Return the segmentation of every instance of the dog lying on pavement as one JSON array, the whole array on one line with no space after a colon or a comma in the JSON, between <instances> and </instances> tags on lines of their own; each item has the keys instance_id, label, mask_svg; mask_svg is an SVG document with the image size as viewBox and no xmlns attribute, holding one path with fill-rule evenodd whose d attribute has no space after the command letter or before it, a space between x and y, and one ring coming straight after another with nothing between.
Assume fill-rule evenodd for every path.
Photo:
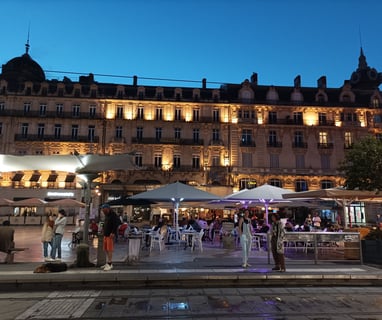
<instances>
[{"instance_id":1,"label":"dog lying on pavement","mask_svg":"<svg viewBox=\"0 0 382 320\"><path fill-rule=\"evenodd\" d=\"M34 273L43 273L58 272L62 272L67 271L68 267L66 263L61 262L59 263L47 263L40 265L35 268Z\"/></svg>"}]
</instances>

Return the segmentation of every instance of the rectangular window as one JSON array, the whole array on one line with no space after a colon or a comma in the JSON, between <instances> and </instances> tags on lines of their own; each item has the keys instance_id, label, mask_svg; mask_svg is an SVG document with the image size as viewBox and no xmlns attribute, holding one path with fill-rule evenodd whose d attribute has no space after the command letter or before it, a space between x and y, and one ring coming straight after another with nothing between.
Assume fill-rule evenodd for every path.
<instances>
[{"instance_id":1,"label":"rectangular window","mask_svg":"<svg viewBox=\"0 0 382 320\"><path fill-rule=\"evenodd\" d=\"M319 113L318 115L319 125L326 125L327 121L326 113Z\"/></svg>"},{"instance_id":2,"label":"rectangular window","mask_svg":"<svg viewBox=\"0 0 382 320\"><path fill-rule=\"evenodd\" d=\"M250 146L252 143L252 130L248 129L243 129L242 132L241 141L241 145L244 146Z\"/></svg>"},{"instance_id":3,"label":"rectangular window","mask_svg":"<svg viewBox=\"0 0 382 320\"><path fill-rule=\"evenodd\" d=\"M328 143L328 133L326 132L319 132L319 142L320 144L324 144L327 145Z\"/></svg>"},{"instance_id":4,"label":"rectangular window","mask_svg":"<svg viewBox=\"0 0 382 320\"><path fill-rule=\"evenodd\" d=\"M212 159L212 165L213 167L217 167L220 166L220 157L218 156L213 156Z\"/></svg>"},{"instance_id":5,"label":"rectangular window","mask_svg":"<svg viewBox=\"0 0 382 320\"><path fill-rule=\"evenodd\" d=\"M119 139L122 138L123 133L123 129L122 126L116 126L115 133L115 137Z\"/></svg>"},{"instance_id":6,"label":"rectangular window","mask_svg":"<svg viewBox=\"0 0 382 320\"><path fill-rule=\"evenodd\" d=\"M269 133L269 141L268 141L270 146L276 146L277 142L277 132L273 130L270 130Z\"/></svg>"},{"instance_id":7,"label":"rectangular window","mask_svg":"<svg viewBox=\"0 0 382 320\"><path fill-rule=\"evenodd\" d=\"M162 166L162 155L160 154L155 154L154 157L154 166L157 168L161 168Z\"/></svg>"},{"instance_id":8,"label":"rectangular window","mask_svg":"<svg viewBox=\"0 0 382 320\"><path fill-rule=\"evenodd\" d=\"M156 120L163 120L163 108L156 108Z\"/></svg>"},{"instance_id":9,"label":"rectangular window","mask_svg":"<svg viewBox=\"0 0 382 320\"><path fill-rule=\"evenodd\" d=\"M303 123L303 116L302 112L293 112L293 116L294 124L302 125Z\"/></svg>"},{"instance_id":10,"label":"rectangular window","mask_svg":"<svg viewBox=\"0 0 382 320\"><path fill-rule=\"evenodd\" d=\"M143 120L144 118L144 107L138 107L137 110L137 119Z\"/></svg>"},{"instance_id":11,"label":"rectangular window","mask_svg":"<svg viewBox=\"0 0 382 320\"><path fill-rule=\"evenodd\" d=\"M28 135L28 130L29 124L27 123L23 123L21 126L21 134L23 138L26 138Z\"/></svg>"},{"instance_id":12,"label":"rectangular window","mask_svg":"<svg viewBox=\"0 0 382 320\"><path fill-rule=\"evenodd\" d=\"M5 103L4 102L0 102L0 111L4 111L5 109Z\"/></svg>"},{"instance_id":13,"label":"rectangular window","mask_svg":"<svg viewBox=\"0 0 382 320\"><path fill-rule=\"evenodd\" d=\"M215 143L216 142L220 141L220 130L218 129L212 129L212 139Z\"/></svg>"},{"instance_id":14,"label":"rectangular window","mask_svg":"<svg viewBox=\"0 0 382 320\"><path fill-rule=\"evenodd\" d=\"M24 103L24 112L25 114L30 112L31 108L31 103Z\"/></svg>"},{"instance_id":15,"label":"rectangular window","mask_svg":"<svg viewBox=\"0 0 382 320\"><path fill-rule=\"evenodd\" d=\"M178 121L182 120L181 115L181 109L177 109L179 108L175 109L175 120Z\"/></svg>"},{"instance_id":16,"label":"rectangular window","mask_svg":"<svg viewBox=\"0 0 382 320\"><path fill-rule=\"evenodd\" d=\"M181 128L174 128L174 138L177 139L181 139Z\"/></svg>"},{"instance_id":17,"label":"rectangular window","mask_svg":"<svg viewBox=\"0 0 382 320\"><path fill-rule=\"evenodd\" d=\"M322 154L321 157L321 167L323 170L327 170L331 168L330 163L330 155L326 154Z\"/></svg>"},{"instance_id":18,"label":"rectangular window","mask_svg":"<svg viewBox=\"0 0 382 320\"><path fill-rule=\"evenodd\" d=\"M277 124L277 112L273 111L270 111L268 114L268 120L269 124Z\"/></svg>"},{"instance_id":19,"label":"rectangular window","mask_svg":"<svg viewBox=\"0 0 382 320\"><path fill-rule=\"evenodd\" d=\"M54 129L54 135L55 139L60 139L61 135L61 128L62 128L61 124L55 124Z\"/></svg>"},{"instance_id":20,"label":"rectangular window","mask_svg":"<svg viewBox=\"0 0 382 320\"><path fill-rule=\"evenodd\" d=\"M180 168L181 164L181 160L180 155L174 155L173 158L173 168Z\"/></svg>"},{"instance_id":21,"label":"rectangular window","mask_svg":"<svg viewBox=\"0 0 382 320\"><path fill-rule=\"evenodd\" d=\"M94 142L95 138L95 127L94 125L90 125L89 127L88 125L88 138L89 142Z\"/></svg>"},{"instance_id":22,"label":"rectangular window","mask_svg":"<svg viewBox=\"0 0 382 320\"><path fill-rule=\"evenodd\" d=\"M200 121L200 109L193 109L193 121L197 122Z\"/></svg>"},{"instance_id":23,"label":"rectangular window","mask_svg":"<svg viewBox=\"0 0 382 320\"><path fill-rule=\"evenodd\" d=\"M200 132L199 129L193 129L193 141L196 143L200 142L199 141Z\"/></svg>"},{"instance_id":24,"label":"rectangular window","mask_svg":"<svg viewBox=\"0 0 382 320\"><path fill-rule=\"evenodd\" d=\"M304 143L303 138L303 132L301 131L295 131L294 134L294 147L302 147Z\"/></svg>"},{"instance_id":25,"label":"rectangular window","mask_svg":"<svg viewBox=\"0 0 382 320\"><path fill-rule=\"evenodd\" d=\"M72 117L79 117L80 115L80 105L76 105L78 104L72 106Z\"/></svg>"},{"instance_id":26,"label":"rectangular window","mask_svg":"<svg viewBox=\"0 0 382 320\"><path fill-rule=\"evenodd\" d=\"M47 105L45 104L40 104L40 108L39 115L42 116L46 116L47 109Z\"/></svg>"},{"instance_id":27,"label":"rectangular window","mask_svg":"<svg viewBox=\"0 0 382 320\"><path fill-rule=\"evenodd\" d=\"M136 130L136 136L137 140L142 140L143 136L143 127L137 127Z\"/></svg>"},{"instance_id":28,"label":"rectangular window","mask_svg":"<svg viewBox=\"0 0 382 320\"><path fill-rule=\"evenodd\" d=\"M3 124L4 123L0 122L0 136L3 132L2 128L3 130Z\"/></svg>"},{"instance_id":29,"label":"rectangular window","mask_svg":"<svg viewBox=\"0 0 382 320\"><path fill-rule=\"evenodd\" d=\"M353 144L353 136L352 132L345 132L344 139L345 148L351 148Z\"/></svg>"},{"instance_id":30,"label":"rectangular window","mask_svg":"<svg viewBox=\"0 0 382 320\"><path fill-rule=\"evenodd\" d=\"M252 168L252 153L242 153L242 167L245 168Z\"/></svg>"},{"instance_id":31,"label":"rectangular window","mask_svg":"<svg viewBox=\"0 0 382 320\"><path fill-rule=\"evenodd\" d=\"M143 154L137 153L135 155L135 164L137 167L141 167L143 166L142 155Z\"/></svg>"},{"instance_id":32,"label":"rectangular window","mask_svg":"<svg viewBox=\"0 0 382 320\"><path fill-rule=\"evenodd\" d=\"M90 105L89 108L89 116L90 118L94 118L96 115L96 105Z\"/></svg>"},{"instance_id":33,"label":"rectangular window","mask_svg":"<svg viewBox=\"0 0 382 320\"><path fill-rule=\"evenodd\" d=\"M122 105L118 105L116 108L116 118L121 119L123 119L123 113L124 109Z\"/></svg>"},{"instance_id":34,"label":"rectangular window","mask_svg":"<svg viewBox=\"0 0 382 320\"><path fill-rule=\"evenodd\" d=\"M277 154L270 154L270 168L279 168L279 155Z\"/></svg>"},{"instance_id":35,"label":"rectangular window","mask_svg":"<svg viewBox=\"0 0 382 320\"><path fill-rule=\"evenodd\" d=\"M213 112L213 122L219 122L220 120L220 110L218 109L214 109Z\"/></svg>"},{"instance_id":36,"label":"rectangular window","mask_svg":"<svg viewBox=\"0 0 382 320\"><path fill-rule=\"evenodd\" d=\"M56 104L56 115L61 116L63 113L63 104Z\"/></svg>"},{"instance_id":37,"label":"rectangular window","mask_svg":"<svg viewBox=\"0 0 382 320\"><path fill-rule=\"evenodd\" d=\"M155 128L155 136L157 141L160 141L162 137L162 128Z\"/></svg>"},{"instance_id":38,"label":"rectangular window","mask_svg":"<svg viewBox=\"0 0 382 320\"><path fill-rule=\"evenodd\" d=\"M78 138L79 126L77 125L72 125L71 132L72 141L73 140L77 140Z\"/></svg>"},{"instance_id":39,"label":"rectangular window","mask_svg":"<svg viewBox=\"0 0 382 320\"><path fill-rule=\"evenodd\" d=\"M46 124L39 123L38 125L37 134L39 139L42 139L44 137L45 125Z\"/></svg>"},{"instance_id":40,"label":"rectangular window","mask_svg":"<svg viewBox=\"0 0 382 320\"><path fill-rule=\"evenodd\" d=\"M297 154L295 159L296 161L296 169L305 169L305 156L301 154Z\"/></svg>"},{"instance_id":41,"label":"rectangular window","mask_svg":"<svg viewBox=\"0 0 382 320\"><path fill-rule=\"evenodd\" d=\"M193 155L192 158L192 168L195 169L200 169L200 156L198 155Z\"/></svg>"}]
</instances>

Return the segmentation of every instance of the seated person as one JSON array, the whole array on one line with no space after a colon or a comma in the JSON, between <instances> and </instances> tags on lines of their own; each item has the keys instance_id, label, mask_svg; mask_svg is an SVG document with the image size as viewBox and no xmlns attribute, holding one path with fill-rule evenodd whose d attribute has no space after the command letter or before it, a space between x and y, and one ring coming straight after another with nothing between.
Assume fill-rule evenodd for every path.
<instances>
[{"instance_id":1,"label":"seated person","mask_svg":"<svg viewBox=\"0 0 382 320\"><path fill-rule=\"evenodd\" d=\"M190 220L189 221L189 222L187 226L187 230L193 230L197 232L200 232L201 228L202 229L198 223L197 224L196 220L192 219Z\"/></svg>"},{"instance_id":2,"label":"seated person","mask_svg":"<svg viewBox=\"0 0 382 320\"><path fill-rule=\"evenodd\" d=\"M259 227L257 232L260 233L267 233L269 230L269 226L263 221L265 220L260 220L259 223Z\"/></svg>"}]
</instances>

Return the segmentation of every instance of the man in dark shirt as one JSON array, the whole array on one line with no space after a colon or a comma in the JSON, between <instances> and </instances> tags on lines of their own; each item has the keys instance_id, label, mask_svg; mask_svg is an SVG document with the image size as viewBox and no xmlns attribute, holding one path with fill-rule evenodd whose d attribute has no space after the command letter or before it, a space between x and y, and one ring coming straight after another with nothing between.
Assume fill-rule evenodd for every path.
<instances>
[{"instance_id":1,"label":"man in dark shirt","mask_svg":"<svg viewBox=\"0 0 382 320\"><path fill-rule=\"evenodd\" d=\"M102 212L104 213L105 217L103 228L103 248L106 254L107 263L100 268L106 271L110 271L113 267L112 263L112 259L114 248L114 241L117 231L117 226L118 228L117 221L118 217L115 212L111 209L109 204L103 204L101 207Z\"/></svg>"}]
</instances>

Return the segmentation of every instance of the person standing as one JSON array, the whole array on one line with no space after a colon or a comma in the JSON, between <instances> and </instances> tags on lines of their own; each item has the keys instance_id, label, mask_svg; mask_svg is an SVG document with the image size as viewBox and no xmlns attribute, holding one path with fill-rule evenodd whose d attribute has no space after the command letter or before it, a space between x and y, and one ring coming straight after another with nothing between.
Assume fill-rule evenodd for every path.
<instances>
[{"instance_id":1,"label":"person standing","mask_svg":"<svg viewBox=\"0 0 382 320\"><path fill-rule=\"evenodd\" d=\"M241 247L242 247L243 261L242 267L246 268L250 266L248 262L248 258L251 251L252 241L252 227L251 220L249 217L249 210L245 210L244 215L245 216L240 217L239 220L238 226L240 239Z\"/></svg>"},{"instance_id":2,"label":"person standing","mask_svg":"<svg viewBox=\"0 0 382 320\"><path fill-rule=\"evenodd\" d=\"M56 261L61 261L62 256L61 253L61 246L62 240L65 230L66 222L67 224L66 214L65 210L61 209L58 213L58 216L54 222L54 233L52 243L51 259L55 260Z\"/></svg>"},{"instance_id":3,"label":"person standing","mask_svg":"<svg viewBox=\"0 0 382 320\"><path fill-rule=\"evenodd\" d=\"M48 248L53 246L52 245L54 222L52 215L47 215L47 216L42 228L41 241L43 246L43 250L44 260L47 262L52 260L48 254Z\"/></svg>"},{"instance_id":4,"label":"person standing","mask_svg":"<svg viewBox=\"0 0 382 320\"><path fill-rule=\"evenodd\" d=\"M275 263L275 267L271 269L275 271L285 272L286 270L285 266L284 245L284 241L285 231L282 223L278 214L273 212L271 216L272 226L271 247L273 258Z\"/></svg>"},{"instance_id":5,"label":"person standing","mask_svg":"<svg viewBox=\"0 0 382 320\"><path fill-rule=\"evenodd\" d=\"M119 217L116 214L111 208L109 204L104 204L100 207L105 216L104 220L103 231L103 248L105 252L107 261L106 264L101 267L104 271L109 271L113 269L112 260L114 248L114 241L117 231L118 225L118 221Z\"/></svg>"}]
</instances>

